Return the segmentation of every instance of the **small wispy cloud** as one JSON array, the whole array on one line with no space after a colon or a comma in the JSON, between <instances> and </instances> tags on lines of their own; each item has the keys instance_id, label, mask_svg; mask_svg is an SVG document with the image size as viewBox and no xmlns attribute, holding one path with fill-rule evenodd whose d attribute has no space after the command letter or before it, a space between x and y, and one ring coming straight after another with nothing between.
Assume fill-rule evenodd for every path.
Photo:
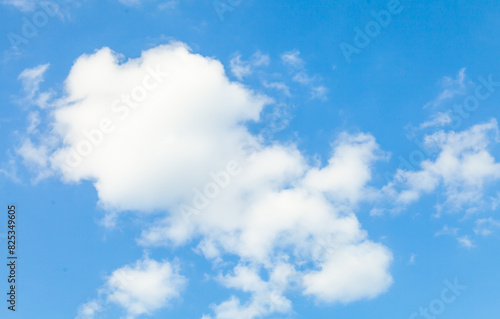
<instances>
[{"instance_id":1,"label":"small wispy cloud","mask_svg":"<svg viewBox=\"0 0 500 319\"><path fill-rule=\"evenodd\" d=\"M318 85L318 76L316 75L311 76L306 69L304 60L300 56L300 51L296 49L286 52L281 55L281 60L283 64L289 67L293 70L292 73L294 73L292 80L304 86L309 88L310 92L310 99L317 99L322 101L326 101L327 97L328 89L322 85Z\"/></svg>"},{"instance_id":2,"label":"small wispy cloud","mask_svg":"<svg viewBox=\"0 0 500 319\"><path fill-rule=\"evenodd\" d=\"M267 83L269 82L264 82L263 85L268 88L276 89L276 90L280 91L287 96L291 96L290 90L288 86L285 83L281 82L273 82Z\"/></svg>"},{"instance_id":3,"label":"small wispy cloud","mask_svg":"<svg viewBox=\"0 0 500 319\"><path fill-rule=\"evenodd\" d=\"M460 245L466 248L474 248L475 246L472 241L468 236L461 236L463 237L458 237L457 240Z\"/></svg>"},{"instance_id":4,"label":"small wispy cloud","mask_svg":"<svg viewBox=\"0 0 500 319\"><path fill-rule=\"evenodd\" d=\"M102 311L102 307L100 303L95 300L93 300L85 304L80 307L76 319L90 319L95 318L95 316L98 312Z\"/></svg>"},{"instance_id":5,"label":"small wispy cloud","mask_svg":"<svg viewBox=\"0 0 500 319\"><path fill-rule=\"evenodd\" d=\"M51 17L58 16L62 20L70 16L69 14L64 6L71 4L78 4L80 0L73 0L57 1L55 0L51 1L29 0L0 0L0 4L7 6L13 7L24 13L34 13L34 15L41 14L47 14ZM36 26L39 27L39 25Z\"/></svg>"},{"instance_id":6,"label":"small wispy cloud","mask_svg":"<svg viewBox=\"0 0 500 319\"><path fill-rule=\"evenodd\" d=\"M459 228L453 228L446 225L441 229L441 230L435 233L435 236L455 236L458 234Z\"/></svg>"},{"instance_id":7,"label":"small wispy cloud","mask_svg":"<svg viewBox=\"0 0 500 319\"><path fill-rule=\"evenodd\" d=\"M415 264L417 255L415 254L411 254L408 262L408 265L413 265Z\"/></svg>"},{"instance_id":8,"label":"small wispy cloud","mask_svg":"<svg viewBox=\"0 0 500 319\"><path fill-rule=\"evenodd\" d=\"M475 234L483 236L488 236L493 234L496 229L500 228L500 221L494 219L490 217L491 218L486 218L480 219L476 221L476 226L474 230Z\"/></svg>"},{"instance_id":9,"label":"small wispy cloud","mask_svg":"<svg viewBox=\"0 0 500 319\"><path fill-rule=\"evenodd\" d=\"M467 90L466 81L466 68L459 69L459 71L455 79L446 75L441 81L443 89L436 98L429 102L424 105L424 108L433 107L431 108L437 107L447 101L452 99L457 96L466 94Z\"/></svg>"},{"instance_id":10,"label":"small wispy cloud","mask_svg":"<svg viewBox=\"0 0 500 319\"><path fill-rule=\"evenodd\" d=\"M328 90L326 87L322 86L316 86L318 87L313 87L311 91L311 98L314 99L318 99L323 101L327 100L327 96Z\"/></svg>"},{"instance_id":11,"label":"small wispy cloud","mask_svg":"<svg viewBox=\"0 0 500 319\"><path fill-rule=\"evenodd\" d=\"M304 61L299 57L300 53L297 49L293 49L295 50L285 52L281 55L281 59L284 64L290 66L294 68L300 68L304 67Z\"/></svg>"},{"instance_id":12,"label":"small wispy cloud","mask_svg":"<svg viewBox=\"0 0 500 319\"><path fill-rule=\"evenodd\" d=\"M141 0L119 0L117 1L126 6L137 6L141 4Z\"/></svg>"},{"instance_id":13,"label":"small wispy cloud","mask_svg":"<svg viewBox=\"0 0 500 319\"><path fill-rule=\"evenodd\" d=\"M429 121L424 122L420 124L419 128L422 129L433 127L443 127L451 123L452 121L450 114L450 112L445 113L439 112L435 114L434 114Z\"/></svg>"},{"instance_id":14,"label":"small wispy cloud","mask_svg":"<svg viewBox=\"0 0 500 319\"><path fill-rule=\"evenodd\" d=\"M158 4L158 9L161 10L169 11L174 10L178 7L179 3L179 1L177 0L171 0L169 1L168 1Z\"/></svg>"},{"instance_id":15,"label":"small wispy cloud","mask_svg":"<svg viewBox=\"0 0 500 319\"><path fill-rule=\"evenodd\" d=\"M268 66L270 63L270 56L263 54L259 51L257 52L253 54L249 61L243 60L241 54L235 54L233 58L230 61L230 69L232 73L237 79L241 81L245 77L251 75L257 67Z\"/></svg>"},{"instance_id":16,"label":"small wispy cloud","mask_svg":"<svg viewBox=\"0 0 500 319\"><path fill-rule=\"evenodd\" d=\"M22 100L22 102L28 102L31 104L36 105L42 108L47 107L50 99L52 98L53 94L52 92L40 92L40 85L44 80L44 76L50 65L51 64L43 64L33 68L29 68L22 71L18 77L19 80L21 80L25 96Z\"/></svg>"},{"instance_id":17,"label":"small wispy cloud","mask_svg":"<svg viewBox=\"0 0 500 319\"><path fill-rule=\"evenodd\" d=\"M3 176L8 179L14 182L15 183L20 183L21 181L20 177L18 176L17 169L17 164L14 156L8 151L7 153L8 157L8 161L1 164L0 165L0 176Z\"/></svg>"},{"instance_id":18,"label":"small wispy cloud","mask_svg":"<svg viewBox=\"0 0 500 319\"><path fill-rule=\"evenodd\" d=\"M24 12L29 12L34 10L36 6L36 1L34 0L3 0L1 3L4 5L8 5L13 6L20 10Z\"/></svg>"}]
</instances>

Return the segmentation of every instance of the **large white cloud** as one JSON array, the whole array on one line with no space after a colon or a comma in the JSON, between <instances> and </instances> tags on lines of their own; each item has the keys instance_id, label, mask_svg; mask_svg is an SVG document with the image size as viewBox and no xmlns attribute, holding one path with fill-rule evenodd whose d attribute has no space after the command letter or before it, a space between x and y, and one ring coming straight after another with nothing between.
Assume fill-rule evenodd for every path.
<instances>
[{"instance_id":1,"label":"large white cloud","mask_svg":"<svg viewBox=\"0 0 500 319\"><path fill-rule=\"evenodd\" d=\"M105 48L78 58L66 80L66 95L57 102L52 114L52 132L62 143L48 155L52 167L67 181L91 180L94 184L101 204L110 211L134 210L139 212L160 211L165 214L141 235L139 242L143 246L180 245L195 241L199 252L219 266L227 257L237 257L238 265L232 269L223 268L218 279L222 285L248 292L251 298L245 303L234 297L212 308L216 318L253 318L275 312L285 313L291 311L291 304L285 294L293 289L327 302L345 302L374 297L388 289L393 281L388 271L393 256L387 248L370 240L354 213L360 201L369 200L372 165L384 157L373 137L367 134L341 134L333 144L332 155L325 166L311 165L294 144L263 143L260 136L250 134L246 127L247 121L258 121L260 112L272 99L257 94L242 85L228 81L223 67L218 61L192 53L182 43L174 43L144 51L140 58L123 61L122 57ZM134 313L147 313L154 305L145 308L122 289L109 297Z\"/></svg>"},{"instance_id":2,"label":"large white cloud","mask_svg":"<svg viewBox=\"0 0 500 319\"><path fill-rule=\"evenodd\" d=\"M118 64L118 56L108 49L103 49L91 55L83 56L77 60L66 81L68 95L63 105L54 112L55 130L64 140L65 147L57 151L53 158L54 165L63 170L64 177L69 180L94 179L102 204L111 208L125 210L169 209L186 195L191 195L193 187L208 181L210 171L222 169L227 158L238 158L236 151L239 145L251 137L241 122L257 120L260 112L268 99L254 94L237 83L230 83L225 76L224 68L218 61L192 54L181 44L160 47L144 52L141 58ZM104 133L98 129L104 123L111 123L112 132ZM92 134L97 145L91 145Z\"/></svg>"}]
</instances>

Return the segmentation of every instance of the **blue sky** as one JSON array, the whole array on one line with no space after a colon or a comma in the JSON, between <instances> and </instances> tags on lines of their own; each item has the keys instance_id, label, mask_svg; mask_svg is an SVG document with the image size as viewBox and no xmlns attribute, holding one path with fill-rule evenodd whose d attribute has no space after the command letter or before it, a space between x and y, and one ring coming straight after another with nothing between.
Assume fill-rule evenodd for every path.
<instances>
[{"instance_id":1,"label":"blue sky","mask_svg":"<svg viewBox=\"0 0 500 319\"><path fill-rule=\"evenodd\" d=\"M500 95L500 50L499 27L500 3L493 1L317 1L187 0L153 1L3 0L0 5L2 35L1 54L0 179L5 213L0 231L2 266L7 262L7 204L17 204L18 272L16 313L9 310L5 301L0 308L0 318L197 318L201 319L306 318L498 318L500 205L500 136L498 126ZM2 278L0 290L4 297L9 286ZM0 276L7 278L7 267L1 266Z\"/></svg>"}]
</instances>

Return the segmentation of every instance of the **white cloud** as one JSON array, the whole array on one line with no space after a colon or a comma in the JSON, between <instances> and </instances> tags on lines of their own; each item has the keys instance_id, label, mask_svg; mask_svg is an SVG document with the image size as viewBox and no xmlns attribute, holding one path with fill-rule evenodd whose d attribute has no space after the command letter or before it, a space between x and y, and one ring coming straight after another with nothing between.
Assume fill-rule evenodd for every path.
<instances>
[{"instance_id":1,"label":"white cloud","mask_svg":"<svg viewBox=\"0 0 500 319\"><path fill-rule=\"evenodd\" d=\"M292 78L293 81L298 83L309 88L310 92L311 99L318 99L323 101L327 101L327 97L328 89L324 86L315 84L315 82L318 82L318 76L309 76L307 71L305 68L305 64L303 60L299 57L300 53L296 48L295 50L283 53L281 56L281 59L284 64L292 68L293 72L295 73Z\"/></svg>"},{"instance_id":2,"label":"white cloud","mask_svg":"<svg viewBox=\"0 0 500 319\"><path fill-rule=\"evenodd\" d=\"M126 6L137 6L141 4L141 0L118 0L120 3Z\"/></svg>"},{"instance_id":3,"label":"white cloud","mask_svg":"<svg viewBox=\"0 0 500 319\"><path fill-rule=\"evenodd\" d=\"M335 145L333 154L329 161L327 166L321 169L317 168L310 169L304 179L304 182L307 188L317 190L325 193L337 201L348 201L355 203L359 201L370 197L370 191L364 187L371 179L371 168L374 162L379 159L384 159L387 155L381 151L373 136L366 134L350 135L345 133L340 135Z\"/></svg>"},{"instance_id":4,"label":"white cloud","mask_svg":"<svg viewBox=\"0 0 500 319\"><path fill-rule=\"evenodd\" d=\"M452 131L447 132L441 131L425 137L425 146L431 150L437 150L438 154L435 160L429 159L422 161L419 171L398 170L396 176L396 185L403 188L396 199L401 203L408 203L416 201L423 194L433 192L440 186L443 188L446 199L444 206L454 210L483 204L483 194L485 186L500 179L500 165L489 152L489 145L497 140L498 128L496 120L492 120L486 123L476 125L459 133ZM394 190L394 185L390 186Z\"/></svg>"},{"instance_id":5,"label":"white cloud","mask_svg":"<svg viewBox=\"0 0 500 319\"><path fill-rule=\"evenodd\" d=\"M16 183L20 183L21 181L22 180L18 177L17 170L17 166L15 158L10 152L7 152L8 158L9 159L5 162L0 164L0 174L4 176L12 181Z\"/></svg>"},{"instance_id":6,"label":"white cloud","mask_svg":"<svg viewBox=\"0 0 500 319\"><path fill-rule=\"evenodd\" d=\"M232 274L220 277L219 282L227 288L239 289L252 295L251 300L246 304L242 304L238 298L233 296L229 300L217 305L212 306L217 319L224 319L243 318L247 319L264 317L274 313L286 313L290 312L292 308L291 301L282 295L289 285L290 278L295 276L294 269L289 265L283 263L277 265L271 273L268 281L262 280L259 274L259 270L255 267L240 265L236 266ZM202 318L207 319L211 318L209 315Z\"/></svg>"},{"instance_id":7,"label":"white cloud","mask_svg":"<svg viewBox=\"0 0 500 319\"><path fill-rule=\"evenodd\" d=\"M158 7L161 10L165 10L169 11L173 10L177 8L179 4L179 0L170 0L159 4Z\"/></svg>"},{"instance_id":8,"label":"white cloud","mask_svg":"<svg viewBox=\"0 0 500 319\"><path fill-rule=\"evenodd\" d=\"M24 165L28 167L32 171L36 173L36 177L32 179L32 183L36 183L45 178L52 176L54 172L51 167L49 159L51 150L55 142L53 138L49 136L43 139L39 144L35 144L30 138L26 138L18 148L16 148L16 152L23 160Z\"/></svg>"},{"instance_id":9,"label":"white cloud","mask_svg":"<svg viewBox=\"0 0 500 319\"><path fill-rule=\"evenodd\" d=\"M60 101L61 107L54 111L54 131L64 140L64 146L56 151L51 158L54 167L61 169L63 176L66 180L95 179L100 201L104 206L121 210L138 210L169 209L191 196L193 187L208 182L210 178L209 173L223 168L228 158L238 159L238 145L252 138L244 126L239 123L258 119L260 111L269 99L255 94L236 83L229 82L225 76L223 66L217 61L189 53L184 45L173 44L145 51L142 57L120 65L117 64L117 57L108 49L104 49L91 56L82 56L74 65L66 82L69 96ZM122 96L133 97L134 92L138 94L144 80L148 80L156 88L147 92L143 102L116 99ZM92 152L86 156L85 141L92 140L84 133L92 131L102 137L100 145L90 145ZM113 131L107 134L96 132L104 118L112 122ZM153 70L154 76L161 76L157 84L149 74ZM68 163L76 167L71 170L64 170Z\"/></svg>"},{"instance_id":10,"label":"white cloud","mask_svg":"<svg viewBox=\"0 0 500 319\"><path fill-rule=\"evenodd\" d=\"M363 298L374 298L387 289L392 284L393 278L388 274L387 269L392 259L392 255L386 248L381 245L369 242L353 246L347 245L335 250L327 260L323 263L321 271L313 271L304 276L304 280L306 288L304 293L317 296L321 301L332 302L338 301L346 303Z\"/></svg>"},{"instance_id":11,"label":"white cloud","mask_svg":"<svg viewBox=\"0 0 500 319\"><path fill-rule=\"evenodd\" d=\"M28 118L29 124L27 128L27 133L30 134L34 134L38 132L38 126L41 122L40 115L41 114L37 111L33 112L31 112L28 114Z\"/></svg>"},{"instance_id":12,"label":"white cloud","mask_svg":"<svg viewBox=\"0 0 500 319\"><path fill-rule=\"evenodd\" d=\"M452 228L446 225L440 230L441 231L436 232L435 236L453 236L453 237L457 236L459 229L457 228Z\"/></svg>"},{"instance_id":13,"label":"white cloud","mask_svg":"<svg viewBox=\"0 0 500 319\"><path fill-rule=\"evenodd\" d=\"M359 196L370 192L365 185L370 179L369 168L377 158L378 147L370 135L345 135L337 142L331 159L325 168L310 168L304 164L304 159L292 148L274 147L255 152L254 159L243 167L241 174L217 197L209 201L209 206L191 219L191 228L187 228L180 212L166 219L163 226L152 228L144 233L142 244L153 245L175 241L171 235L184 229L186 233L179 238L195 237L191 232L202 235L203 241L199 247L207 258L216 260L227 255L235 255L244 261L250 261L259 270L254 273L266 272L272 274L285 258L294 261L286 264L289 268L303 263L322 270L314 272L292 268L302 291L307 294L328 302L340 301L347 302L364 298L371 298L385 291L392 282L388 269L393 256L388 249L367 239L367 235L360 227L358 220L349 208L366 199ZM253 292L250 303L242 304L234 298L215 307L214 311L217 319L244 316L240 318L255 318L264 306L259 303L260 289L269 294L268 285L248 277L237 281L243 290ZM285 286L282 293L275 292L276 299L284 301ZM337 262L339 256L345 257L348 264ZM344 275L332 277L332 273L341 273ZM322 238L331 238L325 245ZM234 281L230 281L233 288L237 285ZM320 285L326 281L329 285Z\"/></svg>"},{"instance_id":14,"label":"white cloud","mask_svg":"<svg viewBox=\"0 0 500 319\"><path fill-rule=\"evenodd\" d=\"M499 207L500 203L500 192L497 192L495 195L490 197L491 203L491 210L494 211Z\"/></svg>"},{"instance_id":15,"label":"white cloud","mask_svg":"<svg viewBox=\"0 0 500 319\"><path fill-rule=\"evenodd\" d=\"M486 218L478 219L476 222L476 226L474 230L476 234L484 236L488 236L494 233L495 229L496 229L500 228L500 221L494 219L490 217L491 218Z\"/></svg>"},{"instance_id":16,"label":"white cloud","mask_svg":"<svg viewBox=\"0 0 500 319\"><path fill-rule=\"evenodd\" d=\"M100 303L95 300L93 300L81 306L78 312L76 319L93 319L98 312L102 311L102 307Z\"/></svg>"},{"instance_id":17,"label":"white cloud","mask_svg":"<svg viewBox=\"0 0 500 319\"><path fill-rule=\"evenodd\" d=\"M26 161L31 165L40 166L38 167L47 168L48 151L43 145L38 148L29 140L25 140L24 142L18 150L18 152L24 159Z\"/></svg>"},{"instance_id":18,"label":"white cloud","mask_svg":"<svg viewBox=\"0 0 500 319\"><path fill-rule=\"evenodd\" d=\"M2 0L2 4L6 5L10 5L15 7L24 12L33 11L36 6L37 1L33 0Z\"/></svg>"},{"instance_id":19,"label":"white cloud","mask_svg":"<svg viewBox=\"0 0 500 319\"><path fill-rule=\"evenodd\" d=\"M244 77L248 76L253 73L255 68L263 66L268 66L270 62L269 56L263 54L259 51L255 52L249 61L245 61L241 59L241 54L236 54L230 61L230 69L234 76L241 81Z\"/></svg>"},{"instance_id":20,"label":"white cloud","mask_svg":"<svg viewBox=\"0 0 500 319\"><path fill-rule=\"evenodd\" d=\"M442 230L438 231L434 236L449 236L453 238L458 242L460 246L467 248L474 248L475 246L473 242L468 235L463 236L459 235L459 229L450 227L445 225ZM488 227L488 222L493 219L481 219L476 222L476 226L475 233L481 235L485 236L490 234Z\"/></svg>"},{"instance_id":21,"label":"white cloud","mask_svg":"<svg viewBox=\"0 0 500 319\"><path fill-rule=\"evenodd\" d=\"M105 306L109 304L115 304L120 306L126 311L128 319L132 319L144 314L149 315L162 308L169 306L172 300L180 297L180 294L187 284L186 278L179 274L179 268L166 261L159 262L148 258L138 260L135 264L125 266L116 270L108 277L106 282L100 290L99 300L94 300L80 307L77 319L91 319L99 312L105 311Z\"/></svg>"},{"instance_id":22,"label":"white cloud","mask_svg":"<svg viewBox=\"0 0 500 319\"><path fill-rule=\"evenodd\" d=\"M142 57L119 63L119 57L107 48L81 57L75 63L65 83L67 95L55 103L59 106L52 111L52 132L62 143L48 155L51 167L66 181L90 180L94 183L101 205L113 212L131 210L140 212L161 211L165 215L142 233L139 243L143 245L180 245L199 239L199 251L215 263L236 256L240 266L221 274L219 282L225 286L250 292L250 301L242 303L236 297L213 307L215 318L254 318L260 314L285 313L291 311L291 305L285 295L291 288L291 280L298 282L297 289L320 300L348 302L373 297L386 291L393 281L388 270L393 256L387 248L370 240L354 213L359 203L372 199L370 186L371 170L375 162L385 158L373 137L367 134L341 134L333 145L332 155L325 167L311 166L294 144L271 143L268 147L246 129L246 122L259 120L260 112L271 100L227 79L223 67L218 61L192 53L180 42L143 51ZM109 301L119 303L134 315L151 312L159 303L141 299L134 291L142 291L142 286L121 287L110 279ZM67 158L85 150L84 145L92 149L71 169L67 169ZM128 273L141 272L146 266L139 264L121 271ZM109 133L97 132L104 118L108 120ZM273 298L274 307L270 311L264 302ZM133 97L143 91L141 102ZM285 269L292 277L282 276ZM197 209L196 214L188 215L190 210ZM309 265L301 270L299 265Z\"/></svg>"},{"instance_id":23,"label":"white cloud","mask_svg":"<svg viewBox=\"0 0 500 319\"><path fill-rule=\"evenodd\" d=\"M328 89L326 87L322 86L316 86L318 87L313 87L311 93L311 98L313 99L317 99L325 101L327 98Z\"/></svg>"},{"instance_id":24,"label":"white cloud","mask_svg":"<svg viewBox=\"0 0 500 319\"><path fill-rule=\"evenodd\" d=\"M57 16L62 20L69 16L68 9L69 4L77 4L80 2L77 0L0 0L0 4L5 5L12 6L25 13L33 13L36 15L43 15L49 18Z\"/></svg>"},{"instance_id":25,"label":"white cloud","mask_svg":"<svg viewBox=\"0 0 500 319\"><path fill-rule=\"evenodd\" d=\"M286 52L281 55L281 59L284 64L290 66L294 68L302 68L304 65L304 61L299 57L300 53L297 49L290 51Z\"/></svg>"},{"instance_id":26,"label":"white cloud","mask_svg":"<svg viewBox=\"0 0 500 319\"><path fill-rule=\"evenodd\" d=\"M446 125L451 124L452 120L449 111L448 113L444 113L438 112L438 113L433 115L431 119L431 120L421 123L419 127L422 129L432 127L442 127Z\"/></svg>"},{"instance_id":27,"label":"white cloud","mask_svg":"<svg viewBox=\"0 0 500 319\"><path fill-rule=\"evenodd\" d=\"M307 85L312 83L315 79L314 77L309 77L307 73L305 71L301 71L297 73L296 73L293 78L293 81L297 82L301 84Z\"/></svg>"},{"instance_id":28,"label":"white cloud","mask_svg":"<svg viewBox=\"0 0 500 319\"><path fill-rule=\"evenodd\" d=\"M134 265L125 267L115 270L108 279L106 289L109 289L107 301L118 304L127 310L129 318L134 318L143 314L151 314L155 311L168 305L173 298L178 298L186 283L186 279L178 273L178 270L168 262L159 262L149 259L139 261Z\"/></svg>"},{"instance_id":29,"label":"white cloud","mask_svg":"<svg viewBox=\"0 0 500 319\"><path fill-rule=\"evenodd\" d=\"M52 96L52 92L40 92L40 83L44 81L44 76L50 65L51 64L44 64L30 69L26 69L22 71L18 78L22 81L24 91L26 95L25 100L33 104L43 108L47 106L49 101Z\"/></svg>"},{"instance_id":30,"label":"white cloud","mask_svg":"<svg viewBox=\"0 0 500 319\"><path fill-rule=\"evenodd\" d=\"M287 96L291 96L290 90L288 86L285 83L281 82L273 82L267 83L269 82L264 82L263 85L268 88L272 88L280 91L284 93L283 94Z\"/></svg>"},{"instance_id":31,"label":"white cloud","mask_svg":"<svg viewBox=\"0 0 500 319\"><path fill-rule=\"evenodd\" d=\"M466 73L465 75L466 68L462 68L458 73L455 79L447 76L441 80L443 88L443 91L433 100L427 103L423 108L431 107L435 107L439 106L446 101L450 100L460 95L464 95L467 91L466 80Z\"/></svg>"},{"instance_id":32,"label":"white cloud","mask_svg":"<svg viewBox=\"0 0 500 319\"><path fill-rule=\"evenodd\" d=\"M415 254L411 254L408 262L408 265L413 265L415 264L417 255Z\"/></svg>"},{"instance_id":33,"label":"white cloud","mask_svg":"<svg viewBox=\"0 0 500 319\"><path fill-rule=\"evenodd\" d=\"M270 59L269 55L261 53L259 50L252 55L251 60L252 65L257 66L255 67L264 66L268 66L270 63Z\"/></svg>"},{"instance_id":34,"label":"white cloud","mask_svg":"<svg viewBox=\"0 0 500 319\"><path fill-rule=\"evenodd\" d=\"M457 240L460 245L466 248L474 248L475 246L468 236L461 236L463 237L458 237Z\"/></svg>"},{"instance_id":35,"label":"white cloud","mask_svg":"<svg viewBox=\"0 0 500 319\"><path fill-rule=\"evenodd\" d=\"M230 60L230 64L231 72L241 81L244 77L249 75L252 73L252 69L250 63L245 62L241 60L241 55L237 55Z\"/></svg>"}]
</instances>

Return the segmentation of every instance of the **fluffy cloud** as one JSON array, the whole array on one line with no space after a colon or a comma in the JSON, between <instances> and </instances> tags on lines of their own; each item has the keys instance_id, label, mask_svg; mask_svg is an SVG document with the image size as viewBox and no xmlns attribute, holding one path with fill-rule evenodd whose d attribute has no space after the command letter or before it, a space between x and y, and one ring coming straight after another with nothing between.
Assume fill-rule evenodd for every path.
<instances>
[{"instance_id":1,"label":"fluffy cloud","mask_svg":"<svg viewBox=\"0 0 500 319\"><path fill-rule=\"evenodd\" d=\"M90 180L94 183L101 205L111 211L135 210L141 212L159 211L165 214L143 233L138 243L145 246L182 245L195 241L201 254L215 263L237 256L238 265L219 274L218 281L224 286L248 292L251 298L245 303L234 296L213 308L215 318L249 318L292 311L286 293L294 289L327 302L345 302L374 297L388 289L393 281L388 271L393 256L387 248L370 240L354 213L359 203L371 199L370 179L373 163L385 157L373 137L367 134L342 134L332 145L332 155L325 166L311 165L294 144L263 143L262 138L249 132L246 127L249 121L258 121L263 108L272 101L227 78L219 61L191 53L183 43L173 43L146 51L138 58L125 61L120 56L105 48L78 58L66 80L66 94L52 111L51 135L60 140L60 146L50 148L46 155L50 167L66 181ZM124 288L111 279L108 300L122 305L132 316L153 311L163 302L140 299L134 292L144 290L138 283ZM141 278L140 282L154 283L139 274L163 268L147 262L114 273L132 273ZM164 291L160 296L171 295Z\"/></svg>"},{"instance_id":2,"label":"fluffy cloud","mask_svg":"<svg viewBox=\"0 0 500 319\"><path fill-rule=\"evenodd\" d=\"M241 164L242 170L215 199L204 198L210 203L197 214L188 214L190 223L186 225L185 210L164 219L163 224L144 231L141 243L145 245L168 244L199 235L203 238L198 247L206 257L216 262L228 256L238 256L241 262L234 270L235 276L225 277L222 283L231 288L238 288L251 294L250 300L245 304L235 297L214 307L215 318L254 318L272 312L286 312L290 310L289 303L285 296L287 291L296 289L327 302L345 302L374 297L385 291L393 282L388 270L392 257L390 251L381 245L369 241L352 210L359 201L367 200L359 195L371 193L366 184L371 178L370 167L380 154L373 137L364 134L352 135L344 134L336 144L331 158L325 167L310 167L298 151L292 147L276 146L253 150L252 160ZM264 271L271 279L276 272L288 273L281 285L277 285L273 280L263 281L258 274ZM270 294L276 300L269 305ZM307 265L303 269L297 265Z\"/></svg>"},{"instance_id":3,"label":"fluffy cloud","mask_svg":"<svg viewBox=\"0 0 500 319\"><path fill-rule=\"evenodd\" d=\"M123 267L116 270L108 277L106 282L100 291L100 298L103 301L94 300L81 306L77 319L88 319L93 318L99 312L104 311L105 304L116 304L122 307L127 313L127 318L131 319L144 314L151 314L157 310L168 306L170 301L179 297L187 282L186 278L179 274L178 269L167 261L160 262L147 258L139 260L134 264Z\"/></svg>"},{"instance_id":4,"label":"fluffy cloud","mask_svg":"<svg viewBox=\"0 0 500 319\"><path fill-rule=\"evenodd\" d=\"M239 84L229 82L225 76L223 66L217 61L192 54L180 43L145 51L142 57L118 65L118 57L108 49L101 50L92 55L84 56L77 60L66 80L68 95L62 102L63 106L54 111L54 131L64 140L64 147L57 150L52 159L53 166L61 170L66 180L94 179L101 203L106 207L122 210L139 210L170 209L192 192L193 187L209 181L209 171L222 169L228 158L238 159L237 152L239 145L252 138L241 123L259 118L259 113L269 99L254 94ZM102 129L104 123L108 129Z\"/></svg>"},{"instance_id":5,"label":"fluffy cloud","mask_svg":"<svg viewBox=\"0 0 500 319\"><path fill-rule=\"evenodd\" d=\"M321 270L312 272L305 275L304 280L306 288L305 294L315 295L320 299L327 302L350 302L359 299L360 297L371 298L378 296L381 292L392 284L392 278L386 271L392 258L391 254L383 246L369 242L356 245L345 245L333 251L323 265Z\"/></svg>"},{"instance_id":6,"label":"fluffy cloud","mask_svg":"<svg viewBox=\"0 0 500 319\"><path fill-rule=\"evenodd\" d=\"M416 201L423 194L433 192L440 186L442 186L446 200L443 206L456 210L464 207L482 204L485 185L500 179L500 165L489 152L489 145L498 140L498 125L494 119L486 123L476 125L467 130L460 132L448 131L450 132L441 131L425 137L425 145L430 150L438 150L436 160L429 159L422 162L418 171L398 170L396 177L397 182L403 189L398 195L398 201L402 203L408 203Z\"/></svg>"},{"instance_id":7,"label":"fluffy cloud","mask_svg":"<svg viewBox=\"0 0 500 319\"><path fill-rule=\"evenodd\" d=\"M227 301L213 307L216 318L221 319L243 318L247 319L266 316L275 313L287 313L291 311L292 307L291 302L282 295L290 284L290 279L296 275L293 268L289 265L282 263L277 265L271 273L268 281L263 281L259 274L259 270L255 267L239 265L234 269L233 273L219 278L219 282L227 288L239 289L252 294L251 300L246 304L241 304L240 300L233 296ZM207 319L212 318L206 314L202 319Z\"/></svg>"},{"instance_id":8,"label":"fluffy cloud","mask_svg":"<svg viewBox=\"0 0 500 319\"><path fill-rule=\"evenodd\" d=\"M272 88L282 92L285 95L289 97L291 96L290 89L285 83L281 82L273 82L267 83L269 82L264 82L263 85L268 88Z\"/></svg>"},{"instance_id":9,"label":"fluffy cloud","mask_svg":"<svg viewBox=\"0 0 500 319\"><path fill-rule=\"evenodd\" d=\"M126 266L114 271L107 281L108 296L107 298L109 302L118 304L127 310L129 317L135 317L142 314L150 314L154 311L167 305L171 299L178 297L186 282L185 278L178 274L178 270L173 267L169 262L159 262L148 259L138 261L134 266Z\"/></svg>"},{"instance_id":10,"label":"fluffy cloud","mask_svg":"<svg viewBox=\"0 0 500 319\"><path fill-rule=\"evenodd\" d=\"M343 133L338 139L335 146L333 155L329 161L329 165L323 168L314 168L310 170L304 180L305 184L308 188L313 189L327 193L337 201L346 200L353 202L359 201L361 196L367 197L370 192L363 188L371 180L371 166L377 159L381 159L387 157L380 150L373 136L365 134L351 135Z\"/></svg>"}]
</instances>

